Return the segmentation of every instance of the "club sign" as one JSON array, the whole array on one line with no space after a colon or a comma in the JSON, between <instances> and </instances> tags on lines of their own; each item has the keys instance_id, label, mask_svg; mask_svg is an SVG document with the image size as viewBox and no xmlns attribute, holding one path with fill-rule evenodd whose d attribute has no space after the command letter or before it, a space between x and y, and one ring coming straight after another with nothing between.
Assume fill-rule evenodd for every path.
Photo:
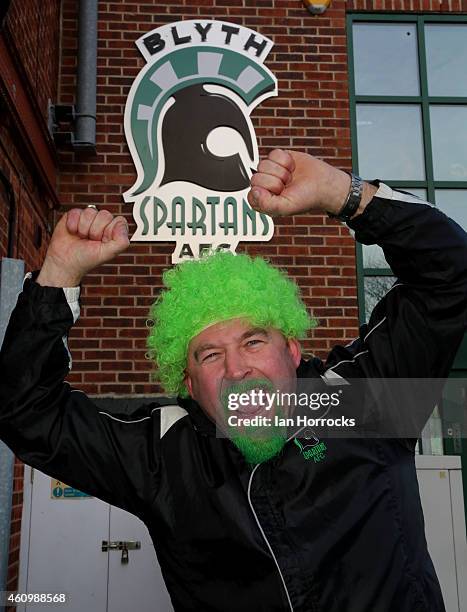
<instances>
[{"instance_id":1,"label":"club sign","mask_svg":"<svg viewBox=\"0 0 467 612\"><path fill-rule=\"evenodd\" d=\"M272 218L252 210L246 199L251 175L259 160L257 140L250 116L253 109L268 97L277 95L277 80L263 62L273 46L270 40L245 27L220 21L186 20L155 29L137 40L136 44L147 63L139 73L130 90L125 111L125 134L137 172L136 182L123 196L126 203L133 203L133 215L137 225L132 241L176 241L172 259L173 264L188 258L197 258L206 250L227 249L235 252L239 241L269 241L274 229Z\"/></svg>"}]
</instances>

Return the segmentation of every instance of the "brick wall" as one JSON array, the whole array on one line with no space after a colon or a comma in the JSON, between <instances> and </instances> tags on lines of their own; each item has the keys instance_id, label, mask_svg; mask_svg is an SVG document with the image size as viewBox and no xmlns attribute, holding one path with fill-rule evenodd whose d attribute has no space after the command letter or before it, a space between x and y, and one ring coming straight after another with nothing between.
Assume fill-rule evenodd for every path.
<instances>
[{"instance_id":1,"label":"brick wall","mask_svg":"<svg viewBox=\"0 0 467 612\"><path fill-rule=\"evenodd\" d=\"M49 99L56 100L58 81L57 77L58 73L60 54L59 50L60 20L60 0L12 0L7 16L5 26L6 33L10 35L9 42L18 58L18 64L23 68L26 83L41 115L46 118Z\"/></svg>"},{"instance_id":2,"label":"brick wall","mask_svg":"<svg viewBox=\"0 0 467 612\"><path fill-rule=\"evenodd\" d=\"M60 0L49 0L45 3L40 0L12 0L8 11L2 35L8 47L10 59L18 73L19 82L12 85L16 89L23 88L33 108L37 111L36 122L42 130L47 122L49 100L56 101L57 95L59 66L60 10ZM0 170L13 189L16 211L16 218L13 256L25 260L27 269L38 268L46 252L48 230L52 216L50 212L50 198L41 182L38 169L31 160L30 153L6 99L2 94L0 108ZM0 255L5 256L7 251L8 204L5 190L0 187ZM37 227L41 228L42 240L38 242ZM23 109L17 107L20 116ZM0 87L7 87L4 82Z\"/></svg>"},{"instance_id":3,"label":"brick wall","mask_svg":"<svg viewBox=\"0 0 467 612\"><path fill-rule=\"evenodd\" d=\"M262 103L252 115L262 156L275 147L289 147L321 157L343 169L351 169L351 160L345 10L467 10L467 0L435 1L431 0L377 1L355 0L355 4L335 0L325 15L313 16L307 13L299 0L198 0L194 2L133 0L123 3L101 0L99 6L97 156L78 159L72 152L61 155L60 189L62 201L68 205L96 204L116 214L124 214L134 230L130 206L122 203L121 193L134 183L135 171L123 134L124 105L131 84L144 63L134 44L137 37L162 24L186 18L216 18L248 26L271 38L275 44L265 63L278 77L279 96ZM73 330L70 344L74 357L74 368L69 380L92 394L148 394L159 390L148 381L151 364L145 360L145 321L149 307L160 289L162 271L169 265L173 244L132 244L123 256L86 277L82 294L83 307L79 324ZM271 242L252 246L241 245L240 250L267 255L273 263L284 266L300 285L304 300L321 322L305 345L306 350L324 357L333 344L346 342L357 334L358 326L354 243L345 227L320 215L286 218L276 222L277 229ZM63 4L63 41L61 102L73 102L76 61L76 2L65 0Z\"/></svg>"},{"instance_id":4,"label":"brick wall","mask_svg":"<svg viewBox=\"0 0 467 612\"><path fill-rule=\"evenodd\" d=\"M47 118L48 99L56 100L58 80L60 20L60 0L49 0L45 3L40 0L12 0L2 35L8 47L10 58L18 72L19 80L13 84L15 89L24 88L30 102L36 113L37 128L42 131ZM48 229L53 223L49 202L50 198L40 181L38 169L31 160L30 152L7 101L6 84L0 81L0 171L7 183L11 185L16 211L16 218L12 257L23 259L28 271L39 267L45 255L48 239ZM13 491L7 583L6 590L16 590L18 581L20 536L23 493L23 464L16 459L14 468ZM2 181L0 185L0 258L7 255L9 201Z\"/></svg>"}]
</instances>

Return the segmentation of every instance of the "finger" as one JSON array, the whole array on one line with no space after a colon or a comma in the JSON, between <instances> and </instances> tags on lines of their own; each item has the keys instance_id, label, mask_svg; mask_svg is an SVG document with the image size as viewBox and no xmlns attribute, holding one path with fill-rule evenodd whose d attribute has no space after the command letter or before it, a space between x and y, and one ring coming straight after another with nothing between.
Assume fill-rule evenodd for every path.
<instances>
[{"instance_id":1,"label":"finger","mask_svg":"<svg viewBox=\"0 0 467 612\"><path fill-rule=\"evenodd\" d=\"M106 227L113 219L113 215L107 210L100 210L92 222L89 232L89 238L93 240L100 241L102 240L103 234Z\"/></svg>"},{"instance_id":2,"label":"finger","mask_svg":"<svg viewBox=\"0 0 467 612\"><path fill-rule=\"evenodd\" d=\"M103 243L116 242L123 242L128 241L128 224L124 216L116 216L105 228L103 234L102 241Z\"/></svg>"},{"instance_id":3,"label":"finger","mask_svg":"<svg viewBox=\"0 0 467 612\"><path fill-rule=\"evenodd\" d=\"M75 235L78 233L78 227L82 209L74 208L67 211L66 216L66 227L68 232Z\"/></svg>"},{"instance_id":4,"label":"finger","mask_svg":"<svg viewBox=\"0 0 467 612\"><path fill-rule=\"evenodd\" d=\"M272 161L284 167L291 173L295 170L295 163L293 158L290 152L285 150L279 149L275 149L269 153L268 158Z\"/></svg>"},{"instance_id":5,"label":"finger","mask_svg":"<svg viewBox=\"0 0 467 612\"><path fill-rule=\"evenodd\" d=\"M253 175L250 182L252 187L259 187L272 193L278 195L282 192L285 186L281 179L276 176L273 176L269 174L264 174L259 172Z\"/></svg>"},{"instance_id":6,"label":"finger","mask_svg":"<svg viewBox=\"0 0 467 612\"><path fill-rule=\"evenodd\" d=\"M82 238L89 238L89 231L92 223L95 217L97 216L98 212L95 208L86 208L81 210L81 213L78 225L78 235Z\"/></svg>"},{"instance_id":7,"label":"finger","mask_svg":"<svg viewBox=\"0 0 467 612\"><path fill-rule=\"evenodd\" d=\"M286 185L291 181L292 175L287 168L269 159L264 159L259 163L257 172L263 174L267 174L278 178Z\"/></svg>"}]
</instances>

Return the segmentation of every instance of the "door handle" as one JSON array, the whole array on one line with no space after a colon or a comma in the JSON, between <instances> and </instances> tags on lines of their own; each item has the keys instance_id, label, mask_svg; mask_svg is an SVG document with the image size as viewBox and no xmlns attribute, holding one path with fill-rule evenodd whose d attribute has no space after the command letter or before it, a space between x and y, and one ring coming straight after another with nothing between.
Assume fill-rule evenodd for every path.
<instances>
[{"instance_id":1,"label":"door handle","mask_svg":"<svg viewBox=\"0 0 467 612\"><path fill-rule=\"evenodd\" d=\"M141 549L141 541L102 541L102 551L105 552L113 550L122 550L121 563L124 564L128 564L129 560L128 550L137 550Z\"/></svg>"}]
</instances>

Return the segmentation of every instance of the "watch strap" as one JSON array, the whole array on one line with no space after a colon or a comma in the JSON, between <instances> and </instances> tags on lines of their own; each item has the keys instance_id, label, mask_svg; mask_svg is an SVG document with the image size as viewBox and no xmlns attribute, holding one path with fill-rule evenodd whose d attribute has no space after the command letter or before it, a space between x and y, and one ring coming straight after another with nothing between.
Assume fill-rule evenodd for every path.
<instances>
[{"instance_id":1,"label":"watch strap","mask_svg":"<svg viewBox=\"0 0 467 612\"><path fill-rule=\"evenodd\" d=\"M348 195L340 211L336 214L328 212L328 216L331 218L335 218L346 222L350 220L357 210L361 202L363 191L363 179L360 177L352 173L348 173L351 178L351 183Z\"/></svg>"}]
</instances>

